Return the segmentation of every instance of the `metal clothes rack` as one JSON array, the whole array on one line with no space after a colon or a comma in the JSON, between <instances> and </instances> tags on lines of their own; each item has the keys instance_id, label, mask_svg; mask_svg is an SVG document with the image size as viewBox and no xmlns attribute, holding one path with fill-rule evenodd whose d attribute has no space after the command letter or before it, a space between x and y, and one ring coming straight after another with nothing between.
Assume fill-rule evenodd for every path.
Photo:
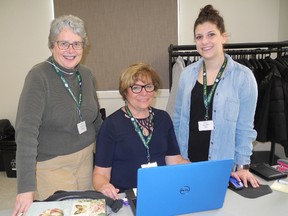
<instances>
[{"instance_id":1,"label":"metal clothes rack","mask_svg":"<svg viewBox=\"0 0 288 216\"><path fill-rule=\"evenodd\" d=\"M235 43L225 44L224 47L226 53L235 55L236 54L243 55L252 54L256 55L258 54L262 54L266 53L267 54L276 53L279 57L283 52L287 52L288 44L288 39L287 41L277 42L269 42L247 43ZM175 45L171 44L168 49L169 57L169 89L171 89L172 83L172 76L173 58L180 56L186 57L195 56L199 56L199 54L196 49L196 45Z\"/></svg>"},{"instance_id":2,"label":"metal clothes rack","mask_svg":"<svg viewBox=\"0 0 288 216\"><path fill-rule=\"evenodd\" d=\"M235 43L225 44L224 47L225 53L232 55L253 55L255 56L259 54L269 54L275 53L277 57L282 55L284 51L286 54L288 51L288 39L287 41L277 42L268 42L246 43ZM172 83L172 76L173 60L179 56L186 57L198 57L200 56L197 50L195 45L175 45L171 44L168 48L169 58L169 88L171 91ZM269 160L270 165L272 165L275 158L275 142L271 142L271 147L270 151Z\"/></svg>"}]
</instances>

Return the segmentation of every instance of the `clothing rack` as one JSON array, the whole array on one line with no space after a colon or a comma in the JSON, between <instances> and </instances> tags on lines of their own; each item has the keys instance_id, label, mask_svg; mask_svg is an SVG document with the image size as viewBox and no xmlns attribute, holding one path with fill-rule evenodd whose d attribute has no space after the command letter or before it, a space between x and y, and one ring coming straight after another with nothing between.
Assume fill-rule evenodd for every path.
<instances>
[{"instance_id":1,"label":"clothing rack","mask_svg":"<svg viewBox=\"0 0 288 216\"><path fill-rule=\"evenodd\" d=\"M253 55L262 54L268 54L275 53L278 55L276 56L282 55L283 52L287 52L288 44L288 39L287 41L277 42L269 42L247 43L234 43L226 44L224 45L224 49L227 54L234 54L245 55L249 54ZM199 56L200 56L197 50L195 45L176 45L170 44L169 49L168 47L169 59L169 89L171 89L172 83L172 76L173 58L180 56L184 57Z\"/></svg>"},{"instance_id":2,"label":"clothing rack","mask_svg":"<svg viewBox=\"0 0 288 216\"><path fill-rule=\"evenodd\" d=\"M262 55L270 55L275 52L276 57L283 55L283 53L288 54L288 39L287 41L277 42L268 42L246 43L235 43L225 44L224 47L225 53L236 56L237 55L241 56L242 55L249 55L253 56ZM171 44L168 48L169 58L169 88L171 91L172 83L172 78L173 72L172 74L173 65L174 61L172 60L179 56L184 57L200 57L199 53L198 53L195 45L175 45ZM271 147L270 151L269 160L270 165L272 165L274 161L275 157L275 142L271 142Z\"/></svg>"}]
</instances>

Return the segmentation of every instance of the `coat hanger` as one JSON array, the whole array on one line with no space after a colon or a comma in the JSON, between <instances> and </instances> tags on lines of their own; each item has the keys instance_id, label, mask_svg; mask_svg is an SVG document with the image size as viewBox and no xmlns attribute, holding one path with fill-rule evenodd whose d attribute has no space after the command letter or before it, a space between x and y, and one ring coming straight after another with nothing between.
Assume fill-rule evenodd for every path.
<instances>
[{"instance_id":1,"label":"coat hanger","mask_svg":"<svg viewBox=\"0 0 288 216\"><path fill-rule=\"evenodd\" d=\"M261 55L261 58L259 60L263 67L263 69L267 71L271 69L271 67L267 61L265 60L267 56L268 55L263 52ZM271 54L272 53L268 54L271 55Z\"/></svg>"}]
</instances>

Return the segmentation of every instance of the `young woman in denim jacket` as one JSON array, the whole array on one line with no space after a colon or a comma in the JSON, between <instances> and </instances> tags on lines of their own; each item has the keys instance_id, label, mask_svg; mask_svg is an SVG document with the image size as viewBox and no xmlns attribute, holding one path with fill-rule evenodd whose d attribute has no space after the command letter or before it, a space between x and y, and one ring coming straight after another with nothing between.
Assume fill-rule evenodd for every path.
<instances>
[{"instance_id":1,"label":"young woman in denim jacket","mask_svg":"<svg viewBox=\"0 0 288 216\"><path fill-rule=\"evenodd\" d=\"M240 181L241 180L246 188L249 182L253 187L259 187L259 181L249 171L250 157L252 153L252 143L256 137L256 132L253 128L253 123L257 100L257 83L251 70L244 66L234 61L231 57L224 53L223 45L227 39L223 19L215 9L210 4L202 8L194 25L194 35L197 50L202 58L198 61L185 68L182 72L179 80L175 106L173 116L173 123L182 156L192 162L210 160L218 160L232 158L234 159L235 165L231 175Z\"/></svg>"}]
</instances>

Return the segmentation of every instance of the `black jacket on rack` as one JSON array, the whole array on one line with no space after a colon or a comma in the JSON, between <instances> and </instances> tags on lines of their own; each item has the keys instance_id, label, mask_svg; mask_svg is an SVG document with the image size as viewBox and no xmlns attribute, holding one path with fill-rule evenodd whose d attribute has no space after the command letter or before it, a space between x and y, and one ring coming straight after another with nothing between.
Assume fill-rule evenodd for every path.
<instances>
[{"instance_id":1,"label":"black jacket on rack","mask_svg":"<svg viewBox=\"0 0 288 216\"><path fill-rule=\"evenodd\" d=\"M268 71L261 71L266 75L262 80L258 80L258 98L254 124L255 124L255 129L257 132L257 141L263 142L267 142L269 141L281 144L284 148L286 156L288 153L288 88L288 68L286 67L278 61L270 58L266 58L265 61L269 64L270 68ZM255 72L255 76L257 76L257 73L262 73L259 71Z\"/></svg>"}]
</instances>

